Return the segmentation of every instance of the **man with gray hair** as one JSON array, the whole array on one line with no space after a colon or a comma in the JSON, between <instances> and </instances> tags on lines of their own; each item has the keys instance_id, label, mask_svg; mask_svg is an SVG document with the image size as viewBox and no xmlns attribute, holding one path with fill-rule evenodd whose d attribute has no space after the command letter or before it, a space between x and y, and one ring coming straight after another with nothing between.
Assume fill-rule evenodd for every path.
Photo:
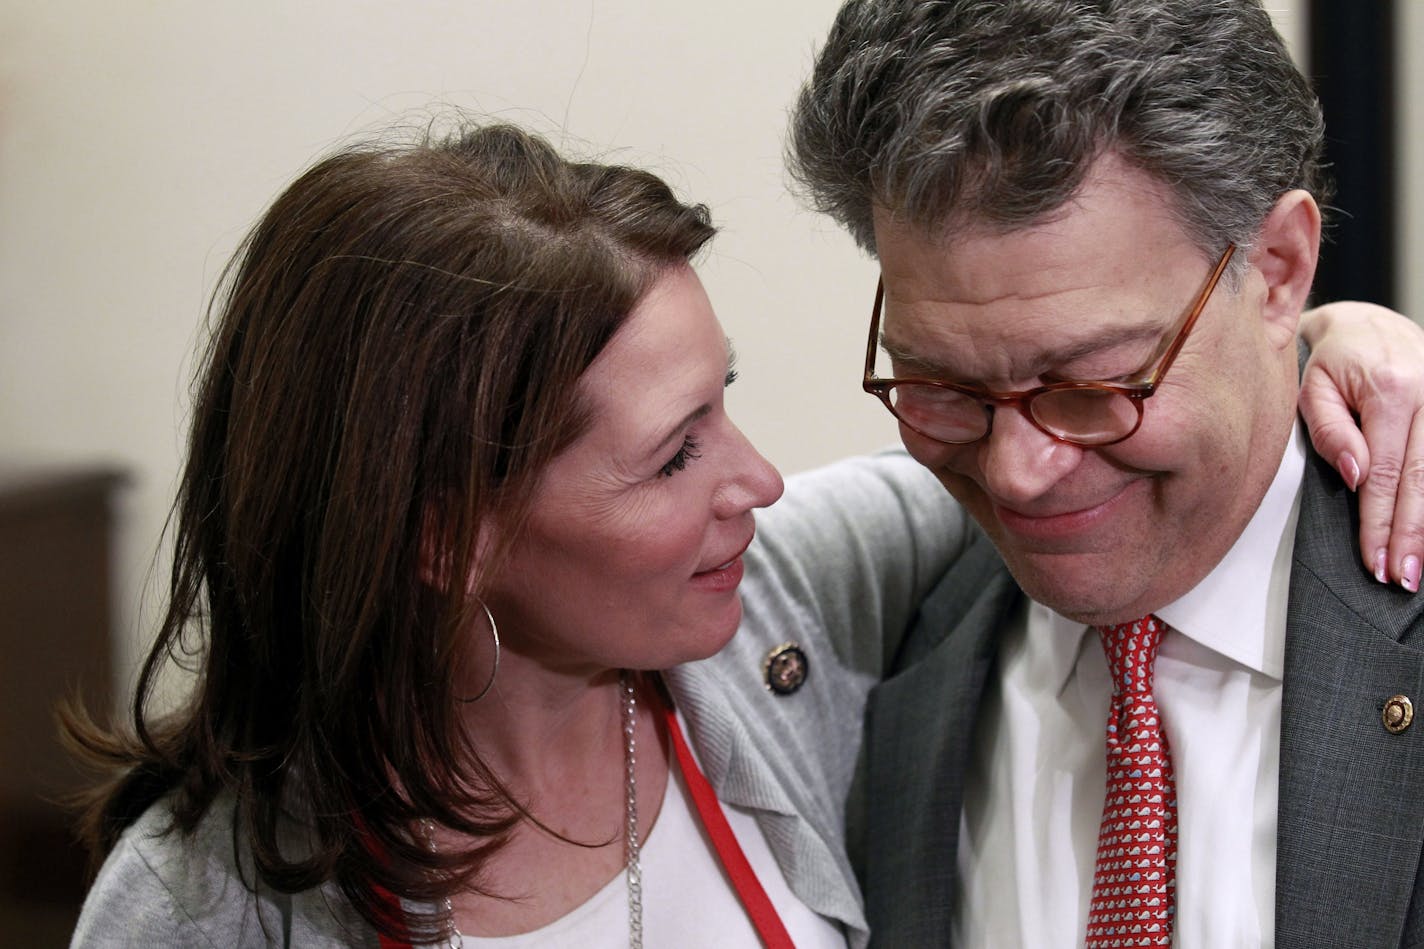
<instances>
[{"instance_id":1,"label":"man with gray hair","mask_svg":"<svg viewBox=\"0 0 1424 949\"><path fill-rule=\"evenodd\" d=\"M1311 288L1328 185L1321 167L1322 122L1314 98L1257 0L850 0L841 10L792 117L792 168L818 208L837 218L880 263L864 384L896 415L908 451L936 474L987 534L972 592L956 572L964 607L954 623L918 630L896 658L898 672L871 693L860 775L849 806L848 831L874 937L882 945L1050 946L1415 945L1424 939L1419 860L1424 841L1424 741L1409 698L1424 692L1424 603L1372 580L1348 542L1356 512L1348 488L1306 444L1296 425L1297 322ZM1378 565L1415 588L1419 562Z\"/></svg>"}]
</instances>

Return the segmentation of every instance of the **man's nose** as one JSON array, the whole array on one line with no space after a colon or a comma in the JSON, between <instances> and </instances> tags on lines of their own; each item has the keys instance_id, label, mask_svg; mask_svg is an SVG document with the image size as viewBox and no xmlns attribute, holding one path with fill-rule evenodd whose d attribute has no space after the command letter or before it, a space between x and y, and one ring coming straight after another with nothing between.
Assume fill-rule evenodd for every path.
<instances>
[{"instance_id":1,"label":"man's nose","mask_svg":"<svg viewBox=\"0 0 1424 949\"><path fill-rule=\"evenodd\" d=\"M984 486L994 499L1011 507L1026 505L1042 496L1079 464L1084 448L1056 440L1035 426L1019 408L1003 406L994 411L991 430L980 445L979 462Z\"/></svg>"}]
</instances>

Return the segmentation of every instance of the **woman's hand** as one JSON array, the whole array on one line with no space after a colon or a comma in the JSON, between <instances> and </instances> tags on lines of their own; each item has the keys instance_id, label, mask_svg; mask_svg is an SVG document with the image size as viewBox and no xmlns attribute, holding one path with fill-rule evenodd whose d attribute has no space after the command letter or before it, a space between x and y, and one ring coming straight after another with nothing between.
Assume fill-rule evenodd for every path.
<instances>
[{"instance_id":1,"label":"woman's hand","mask_svg":"<svg viewBox=\"0 0 1424 949\"><path fill-rule=\"evenodd\" d=\"M1424 547L1424 329L1394 311L1366 303L1340 301L1303 313L1300 330L1313 351L1302 375L1299 404L1317 451L1333 463L1348 486L1358 490L1361 527L1360 546L1365 565L1381 582L1395 581L1411 592L1418 590Z\"/></svg>"}]
</instances>

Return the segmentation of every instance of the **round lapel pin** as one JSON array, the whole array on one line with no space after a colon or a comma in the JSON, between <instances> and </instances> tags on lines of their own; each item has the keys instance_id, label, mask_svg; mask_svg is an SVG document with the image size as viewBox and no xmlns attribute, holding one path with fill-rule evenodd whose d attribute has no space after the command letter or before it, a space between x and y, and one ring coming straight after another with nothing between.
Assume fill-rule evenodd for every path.
<instances>
[{"instance_id":1,"label":"round lapel pin","mask_svg":"<svg viewBox=\"0 0 1424 949\"><path fill-rule=\"evenodd\" d=\"M770 650L763 661L762 668L766 688L778 695L788 695L794 693L804 684L809 672L809 663L806 654L797 643L789 642L780 645Z\"/></svg>"}]
</instances>

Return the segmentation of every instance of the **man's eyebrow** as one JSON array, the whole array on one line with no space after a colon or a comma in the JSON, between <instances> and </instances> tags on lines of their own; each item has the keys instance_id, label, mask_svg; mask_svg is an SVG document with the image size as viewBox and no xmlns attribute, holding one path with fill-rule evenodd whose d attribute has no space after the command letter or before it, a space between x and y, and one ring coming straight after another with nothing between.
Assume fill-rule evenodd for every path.
<instances>
[{"instance_id":1,"label":"man's eyebrow","mask_svg":"<svg viewBox=\"0 0 1424 949\"><path fill-rule=\"evenodd\" d=\"M1138 342L1144 339L1161 339L1165 331L1160 327L1149 325L1118 326L1085 339L1071 342L1060 348L1035 354L1023 370L1024 375L1036 375L1117 346ZM900 368L906 377L920 377L960 381L957 369L943 361L911 350L886 338L882 331L880 339L880 347Z\"/></svg>"},{"instance_id":2,"label":"man's eyebrow","mask_svg":"<svg viewBox=\"0 0 1424 949\"><path fill-rule=\"evenodd\" d=\"M942 363L916 354L887 340L883 331L879 339L879 346L891 360L899 366L908 376L923 376L928 377L951 376L952 374Z\"/></svg>"}]
</instances>

